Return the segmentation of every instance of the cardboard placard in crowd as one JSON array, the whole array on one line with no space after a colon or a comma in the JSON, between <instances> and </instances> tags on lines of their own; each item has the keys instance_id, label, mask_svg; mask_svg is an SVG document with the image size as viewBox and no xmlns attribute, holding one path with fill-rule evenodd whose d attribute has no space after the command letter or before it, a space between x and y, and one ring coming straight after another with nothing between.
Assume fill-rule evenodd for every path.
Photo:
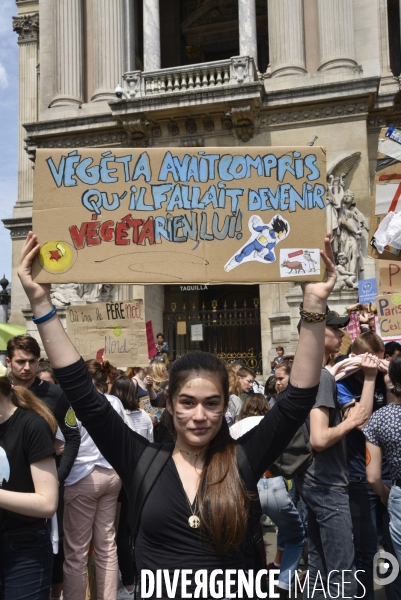
<instances>
[{"instance_id":1,"label":"cardboard placard in crowd","mask_svg":"<svg viewBox=\"0 0 401 600\"><path fill-rule=\"evenodd\" d=\"M399 292L401 289L401 266L394 261L383 261L385 260L379 262L380 268L380 294L386 293Z\"/></svg>"},{"instance_id":2,"label":"cardboard placard in crowd","mask_svg":"<svg viewBox=\"0 0 401 600\"><path fill-rule=\"evenodd\" d=\"M147 321L146 322L146 334L147 338L148 354L148 358L150 359L154 358L157 354L156 344L155 343L153 331L152 322L151 320Z\"/></svg>"},{"instance_id":3,"label":"cardboard placard in crowd","mask_svg":"<svg viewBox=\"0 0 401 600\"><path fill-rule=\"evenodd\" d=\"M380 224L389 212L398 213L401 211L401 144L398 140L397 129L393 135L392 133L393 128L384 127L380 132L379 137L377 159L377 164L372 197L368 252L369 257L391 261L401 261L401 254L400 250L390 245L385 245L385 250L380 254L376 248L375 241L375 234Z\"/></svg>"},{"instance_id":4,"label":"cardboard placard in crowd","mask_svg":"<svg viewBox=\"0 0 401 600\"><path fill-rule=\"evenodd\" d=\"M376 301L376 306L381 338L385 341L391 338L397 338L401 337L401 293L395 293L377 296Z\"/></svg>"},{"instance_id":5,"label":"cardboard placard in crowd","mask_svg":"<svg viewBox=\"0 0 401 600\"><path fill-rule=\"evenodd\" d=\"M124 148L37 149L34 184L33 228L41 245L41 252L34 265L34 280L44 283L95 283L103 281L111 283L163 284L256 283L303 280L314 281L324 278L324 266L319 255L326 229L326 153L322 147L153 148L148 149Z\"/></svg>"},{"instance_id":6,"label":"cardboard placard in crowd","mask_svg":"<svg viewBox=\"0 0 401 600\"><path fill-rule=\"evenodd\" d=\"M114 367L140 366L148 363L148 351L143 300L138 300L128 301L108 302L69 306L66 313L67 333L70 339L84 360L94 359L101 360L108 360Z\"/></svg>"}]
</instances>

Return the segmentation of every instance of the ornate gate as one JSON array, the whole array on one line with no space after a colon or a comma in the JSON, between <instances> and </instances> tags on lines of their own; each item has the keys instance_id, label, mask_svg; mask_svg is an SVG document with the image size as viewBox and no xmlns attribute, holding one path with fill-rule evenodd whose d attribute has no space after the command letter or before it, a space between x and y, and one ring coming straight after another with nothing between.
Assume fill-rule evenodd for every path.
<instances>
[{"instance_id":1,"label":"ornate gate","mask_svg":"<svg viewBox=\"0 0 401 600\"><path fill-rule=\"evenodd\" d=\"M210 352L229 362L239 359L258 373L262 373L259 286L214 286L209 288L201 286L182 286L184 294L165 293L166 305L164 315L164 334L170 349L170 358L173 360L192 350L202 350Z\"/></svg>"}]
</instances>

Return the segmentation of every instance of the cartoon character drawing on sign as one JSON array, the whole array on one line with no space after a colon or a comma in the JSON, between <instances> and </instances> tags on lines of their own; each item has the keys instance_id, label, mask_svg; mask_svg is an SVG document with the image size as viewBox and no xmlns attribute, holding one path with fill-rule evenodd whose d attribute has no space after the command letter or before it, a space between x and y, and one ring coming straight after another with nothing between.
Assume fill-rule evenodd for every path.
<instances>
[{"instance_id":1,"label":"cartoon character drawing on sign","mask_svg":"<svg viewBox=\"0 0 401 600\"><path fill-rule=\"evenodd\" d=\"M308 264L309 273L310 272L316 272L316 266L318 263L312 257L310 252L304 250L303 256L306 260Z\"/></svg>"},{"instance_id":2,"label":"cartoon character drawing on sign","mask_svg":"<svg viewBox=\"0 0 401 600\"><path fill-rule=\"evenodd\" d=\"M7 456L3 448L1 446L0 448L0 489L2 486L4 481L8 483L10 476L10 467L9 462L7 458Z\"/></svg>"},{"instance_id":3,"label":"cartoon character drawing on sign","mask_svg":"<svg viewBox=\"0 0 401 600\"><path fill-rule=\"evenodd\" d=\"M276 261L275 251L276 245L287 237L290 231L290 224L279 215L274 216L268 224L264 224L261 218L254 214L250 219L248 224L252 237L226 264L224 268L227 272L238 266L241 262L255 261L272 263Z\"/></svg>"}]
</instances>

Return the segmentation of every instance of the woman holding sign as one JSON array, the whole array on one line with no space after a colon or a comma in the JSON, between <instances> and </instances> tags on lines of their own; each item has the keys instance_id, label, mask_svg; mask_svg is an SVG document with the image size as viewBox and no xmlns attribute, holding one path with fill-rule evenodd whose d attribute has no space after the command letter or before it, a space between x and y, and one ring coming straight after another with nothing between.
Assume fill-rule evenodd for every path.
<instances>
[{"instance_id":1,"label":"woman holding sign","mask_svg":"<svg viewBox=\"0 0 401 600\"><path fill-rule=\"evenodd\" d=\"M223 598L231 596L241 584L249 568L253 568L252 541L249 534L248 524L251 499L243 479L248 477L240 474L237 458L244 455L249 463L248 473L257 480L283 451L306 418L315 402L323 358L327 298L337 279L328 237L321 257L328 271L327 281L303 283L304 302L300 312L302 320L299 342L288 386L279 402L266 415L259 425L236 441L231 439L225 417L229 399L227 371L224 364L213 355L201 352L187 354L175 362L170 371L168 407L175 427L175 444L171 454L148 496L142 512L135 544L136 563L144 578L151 583L154 573L163 577L160 593L165 599L168 595L167 587L177 586L175 595L180 597L188 579L187 592L192 593L201 585L206 585L207 594L219 587ZM36 235L30 233L23 247L18 273L36 318L42 318L38 328L46 351L60 383L76 413L103 454L120 476L126 489L130 489L134 471L149 442L126 426L104 397L93 386L84 362L67 336L51 302L49 285L34 283L31 273L32 261L39 251ZM229 569L235 569L234 583L230 584L229 572L223 582L216 582L213 577L218 569L224 573ZM182 568L191 570L192 575L181 574ZM200 582L201 569L206 576ZM176 568L180 577L174 579Z\"/></svg>"}]
</instances>

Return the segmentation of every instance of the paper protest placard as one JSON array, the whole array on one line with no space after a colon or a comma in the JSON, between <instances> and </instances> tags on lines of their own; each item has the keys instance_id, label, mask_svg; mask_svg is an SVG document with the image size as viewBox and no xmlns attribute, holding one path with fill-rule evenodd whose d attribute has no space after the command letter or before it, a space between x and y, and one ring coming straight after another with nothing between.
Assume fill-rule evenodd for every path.
<instances>
[{"instance_id":1,"label":"paper protest placard","mask_svg":"<svg viewBox=\"0 0 401 600\"><path fill-rule=\"evenodd\" d=\"M380 331L382 339L400 337L401 335L401 293L396 293L381 296L377 296L376 301L377 314L378 318Z\"/></svg>"},{"instance_id":2,"label":"paper protest placard","mask_svg":"<svg viewBox=\"0 0 401 600\"><path fill-rule=\"evenodd\" d=\"M289 279L322 280L323 264L304 261L304 272L280 270L279 250L314 252L322 246L326 228L325 194L326 158L324 149L317 147L232 148L106 149L92 148L72 149L38 149L36 156L34 187L33 227L42 247L39 258L34 265L35 281L58 283L96 283L102 281L113 283L167 284L252 283ZM304 245L307 231L308 247Z\"/></svg>"},{"instance_id":3,"label":"paper protest placard","mask_svg":"<svg viewBox=\"0 0 401 600\"><path fill-rule=\"evenodd\" d=\"M77 350L85 360L93 359L108 360L114 366L119 367L140 366L148 364L148 350L143 302L139 300L132 301L96 303L68 307L66 315L67 333Z\"/></svg>"},{"instance_id":4,"label":"paper protest placard","mask_svg":"<svg viewBox=\"0 0 401 600\"><path fill-rule=\"evenodd\" d=\"M386 261L382 260L384 261L380 261L380 293L390 293L399 292L401 289L401 265L393 261Z\"/></svg>"},{"instance_id":5,"label":"paper protest placard","mask_svg":"<svg viewBox=\"0 0 401 600\"><path fill-rule=\"evenodd\" d=\"M364 304L374 302L377 295L377 286L375 277L370 279L362 280L361 279L358 283L359 303Z\"/></svg>"},{"instance_id":6,"label":"paper protest placard","mask_svg":"<svg viewBox=\"0 0 401 600\"><path fill-rule=\"evenodd\" d=\"M381 129L378 145L377 164L372 199L369 238L370 242L368 254L372 258L396 261L401 260L401 229L399 225L400 221L401 201L401 144L388 136L393 128L386 128Z\"/></svg>"}]
</instances>

